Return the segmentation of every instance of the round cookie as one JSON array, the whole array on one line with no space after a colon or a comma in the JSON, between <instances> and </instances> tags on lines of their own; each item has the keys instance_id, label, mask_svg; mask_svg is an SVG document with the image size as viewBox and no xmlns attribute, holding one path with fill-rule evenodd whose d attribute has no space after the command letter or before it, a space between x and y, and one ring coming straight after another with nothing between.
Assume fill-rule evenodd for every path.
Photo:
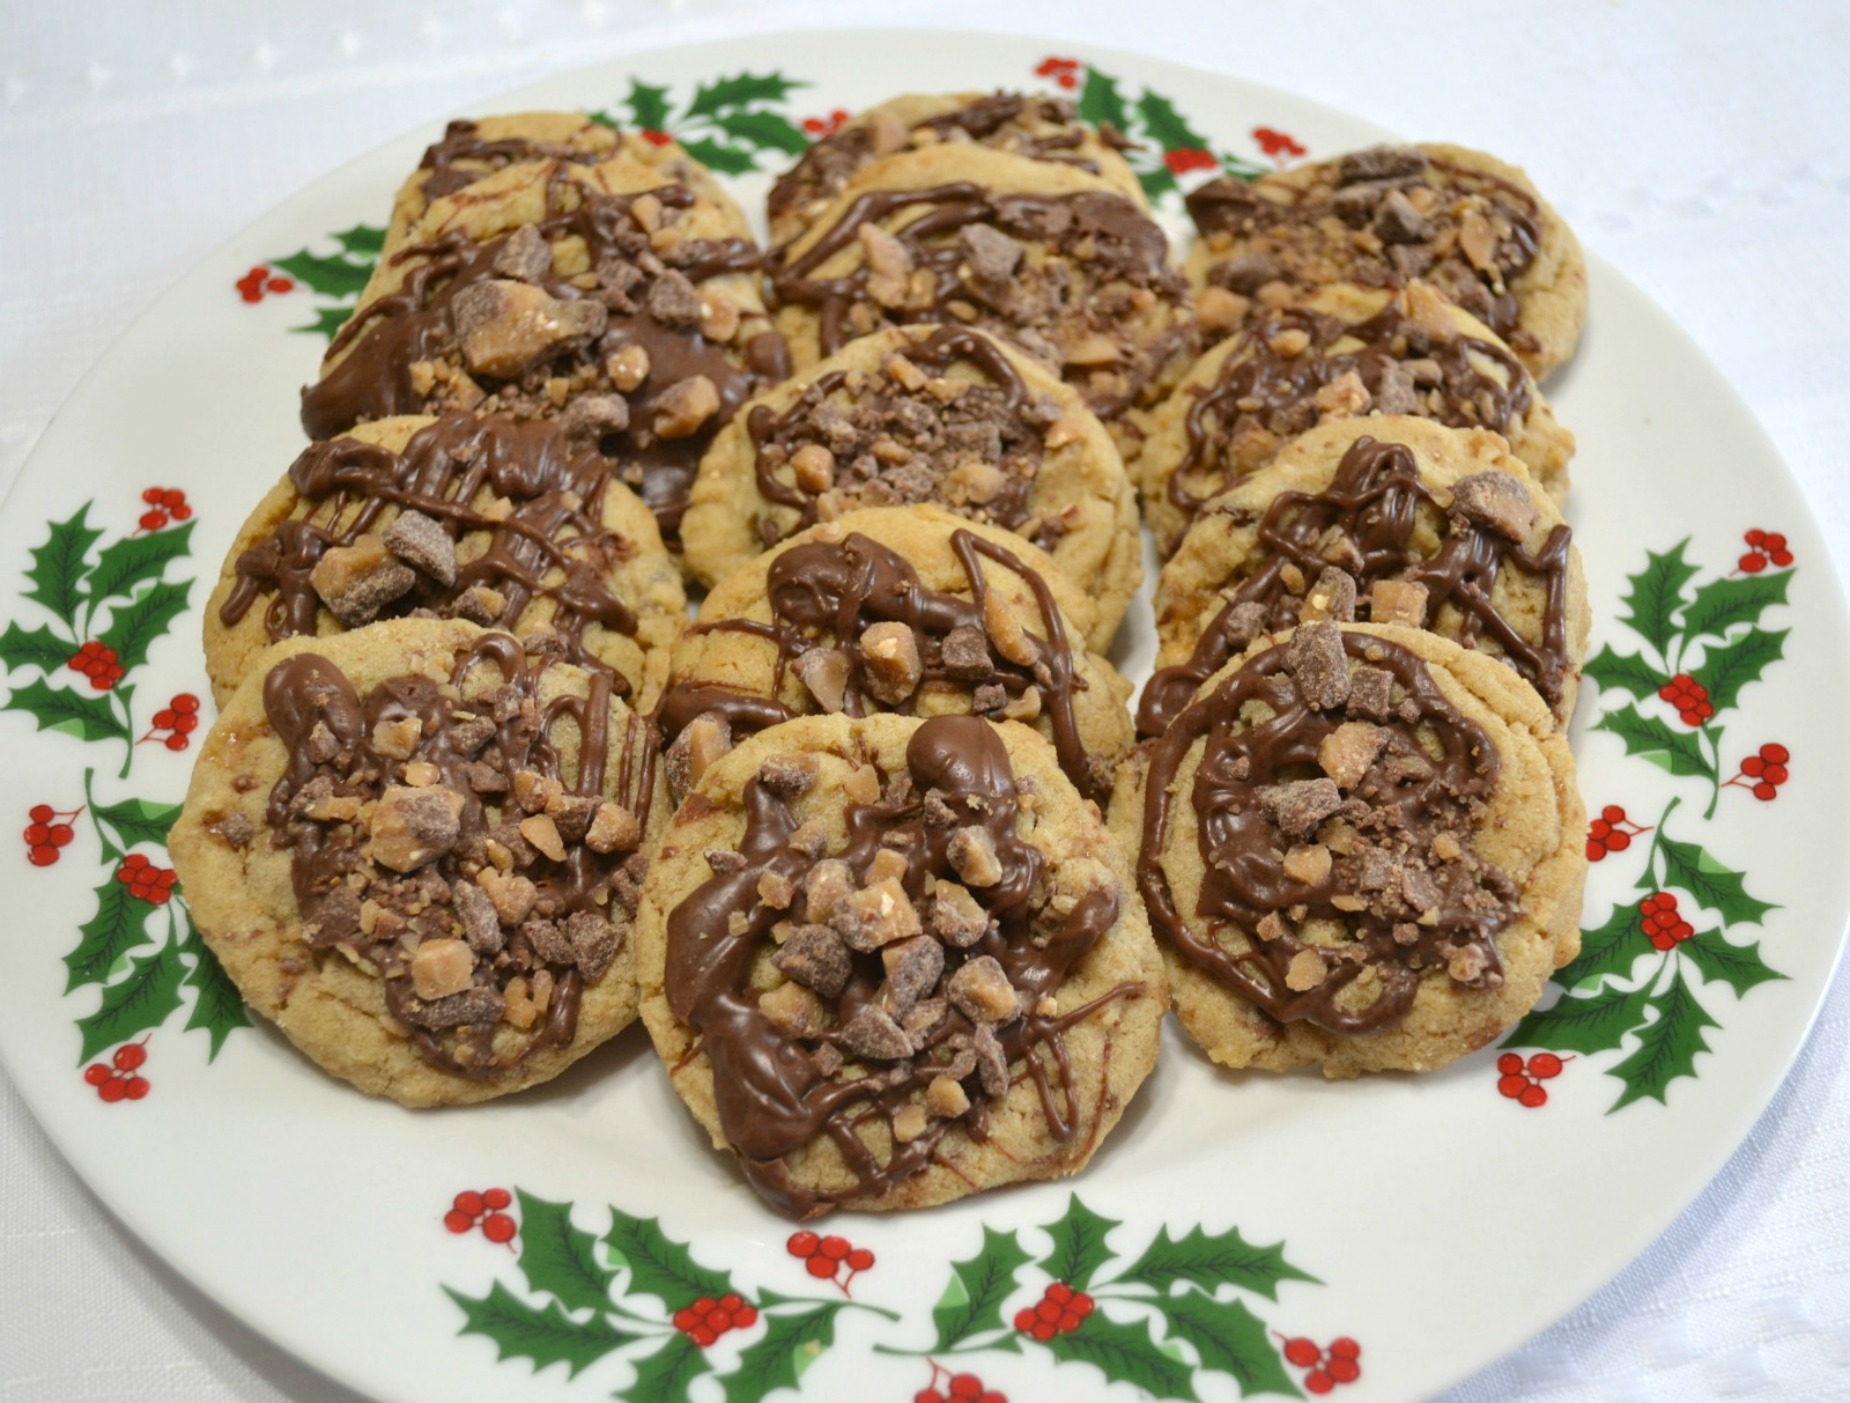
<instances>
[{"instance_id":1,"label":"round cookie","mask_svg":"<svg viewBox=\"0 0 1850 1403\"><path fill-rule=\"evenodd\" d=\"M1214 677L1172 727L1122 770L1111 819L1122 841L1139 852L1138 877L1184 1028L1222 1065L1277 1070L1316 1063L1333 1079L1379 1070L1434 1070L1497 1039L1535 1004L1550 973L1578 953L1586 819L1568 746L1532 687L1490 659L1422 630L1319 622L1252 651Z\"/></svg>"},{"instance_id":2,"label":"round cookie","mask_svg":"<svg viewBox=\"0 0 1850 1403\"><path fill-rule=\"evenodd\" d=\"M1163 968L1118 849L1095 810L1067 784L1048 745L1023 727L962 716L798 719L758 735L713 765L678 812L645 884L636 937L644 1019L677 1093L720 1148L733 1150L751 1187L778 1212L802 1219L839 1207L864 1210L918 1209L1005 1184L1074 1174L1085 1165L1154 1064L1166 998Z\"/></svg>"},{"instance_id":3,"label":"round cookie","mask_svg":"<svg viewBox=\"0 0 1850 1403\"><path fill-rule=\"evenodd\" d=\"M867 166L803 235L767 258L771 290L794 364L801 369L886 325L920 322L971 324L1012 343L1049 366L1077 389L1125 448L1135 439L1125 411L1161 399L1186 370L1196 351L1196 331L1188 283L1168 264L1168 240L1141 204L1085 172L968 143L901 153Z\"/></svg>"},{"instance_id":4,"label":"round cookie","mask_svg":"<svg viewBox=\"0 0 1850 1403\"><path fill-rule=\"evenodd\" d=\"M655 519L596 452L574 445L553 424L453 414L440 418L395 416L308 447L240 528L205 610L205 665L221 703L247 674L253 657L282 637L327 636L419 609L510 630L523 639L552 638L569 662L612 671L621 681L618 692L641 710L652 708L668 672L669 647L685 622L686 601L679 570L663 548Z\"/></svg>"},{"instance_id":5,"label":"round cookie","mask_svg":"<svg viewBox=\"0 0 1850 1403\"><path fill-rule=\"evenodd\" d=\"M1010 530L1039 546L1098 603L1101 628L1114 630L1143 576L1135 492L1112 440L1075 391L1034 360L969 327L891 327L849 344L841 352L748 404L717 437L702 462L682 531L687 568L695 578L711 585L751 555L819 522L860 507L934 502L966 518Z\"/></svg>"},{"instance_id":6,"label":"round cookie","mask_svg":"<svg viewBox=\"0 0 1850 1403\"><path fill-rule=\"evenodd\" d=\"M1412 414L1455 427L1489 429L1505 437L1539 483L1559 501L1565 498L1574 443L1518 359L1488 328L1417 281L1399 293L1344 284L1319 289L1301 305L1264 309L1198 359L1174 394L1144 416L1145 436L1134 469L1144 496L1145 514L1162 554L1170 553L1204 503L1272 460L1285 442L1319 423L1374 414Z\"/></svg>"},{"instance_id":7,"label":"round cookie","mask_svg":"<svg viewBox=\"0 0 1850 1403\"><path fill-rule=\"evenodd\" d=\"M395 620L329 639L291 639L267 651L225 707L206 741L169 845L196 927L250 1007L274 1023L313 1062L364 1091L412 1106L471 1104L547 1080L634 1021L637 1005L631 927L646 850L667 820L651 726L614 696L608 674L589 673L548 655L525 655L514 638L460 621Z\"/></svg>"},{"instance_id":8,"label":"round cookie","mask_svg":"<svg viewBox=\"0 0 1850 1403\"><path fill-rule=\"evenodd\" d=\"M1563 726L1572 713L1591 620L1584 574L1569 526L1500 437L1485 430L1458 430L1404 415L1329 422L1293 441L1274 462L1209 504L1159 577L1154 603L1159 639L1158 670L1145 686L1138 719L1144 734L1159 734L1204 681L1259 636L1315 618L1362 619L1426 628L1510 665L1539 691Z\"/></svg>"},{"instance_id":9,"label":"round cookie","mask_svg":"<svg viewBox=\"0 0 1850 1403\"><path fill-rule=\"evenodd\" d=\"M932 505L867 509L811 529L743 566L712 592L674 650L670 682L658 714L671 745L668 772L677 798L689 790L706 764L739 736L802 714L829 713L973 714L1029 722L1051 741L1068 776L1081 791L1102 802L1109 793L1111 769L1134 741L1126 703L1131 687L1105 659L1086 650L1084 627L1092 617L1089 602L1040 551L1008 533L966 521Z\"/></svg>"},{"instance_id":10,"label":"round cookie","mask_svg":"<svg viewBox=\"0 0 1850 1403\"><path fill-rule=\"evenodd\" d=\"M1521 170L1487 154L1452 145L1379 146L1246 181L1220 177L1190 192L1187 205L1201 236L1186 264L1197 289L1220 288L1203 315L1230 322L1252 309L1294 302L1325 285L1344 282L1395 288L1419 277L1492 329L1539 379L1572 356L1586 316L1587 272L1578 240Z\"/></svg>"},{"instance_id":11,"label":"round cookie","mask_svg":"<svg viewBox=\"0 0 1850 1403\"><path fill-rule=\"evenodd\" d=\"M359 423L396 415L456 410L558 420L571 436L599 447L654 511L671 550L698 460L717 431L746 399L789 373L783 344L766 317L754 275L762 256L729 213L653 167L622 155L593 166L555 160L512 165L432 203L396 253L382 260L323 361L321 380L303 391L302 421L311 438L328 438Z\"/></svg>"},{"instance_id":12,"label":"round cookie","mask_svg":"<svg viewBox=\"0 0 1850 1403\"><path fill-rule=\"evenodd\" d=\"M1072 100L1037 94L968 91L952 94L904 94L858 113L836 131L815 141L794 167L778 178L766 199L772 245L788 244L805 230L867 165L888 155L937 145L978 144L1036 160L1071 166L1105 180L1142 206L1148 204L1136 175L1109 136L1080 120Z\"/></svg>"}]
</instances>

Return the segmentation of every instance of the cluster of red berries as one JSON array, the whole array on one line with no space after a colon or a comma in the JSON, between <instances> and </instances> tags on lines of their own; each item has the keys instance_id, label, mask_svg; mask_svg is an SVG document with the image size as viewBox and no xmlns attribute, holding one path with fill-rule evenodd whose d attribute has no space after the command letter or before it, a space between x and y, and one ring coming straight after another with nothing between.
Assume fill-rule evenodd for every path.
<instances>
[{"instance_id":1,"label":"cluster of red berries","mask_svg":"<svg viewBox=\"0 0 1850 1403\"><path fill-rule=\"evenodd\" d=\"M1687 726L1698 727L1714 716L1716 710L1709 699L1709 690L1688 674L1680 673L1661 686L1657 696L1677 709L1681 721Z\"/></svg>"},{"instance_id":2,"label":"cluster of red berries","mask_svg":"<svg viewBox=\"0 0 1850 1403\"><path fill-rule=\"evenodd\" d=\"M292 291L295 285L291 279L285 276L272 274L268 268L262 265L256 265L234 283L244 303L253 304L260 302L266 294L283 294Z\"/></svg>"},{"instance_id":3,"label":"cluster of red berries","mask_svg":"<svg viewBox=\"0 0 1850 1403\"><path fill-rule=\"evenodd\" d=\"M1264 154L1274 159L1280 156L1297 157L1306 155L1306 148L1289 135L1268 127L1261 126L1253 129L1252 136Z\"/></svg>"},{"instance_id":4,"label":"cluster of red berries","mask_svg":"<svg viewBox=\"0 0 1850 1403\"><path fill-rule=\"evenodd\" d=\"M696 1345L703 1349L710 1346L729 1330L749 1328L758 1321L758 1310L736 1294L728 1294L720 1298L702 1297L675 1313L672 1323Z\"/></svg>"},{"instance_id":5,"label":"cluster of red berries","mask_svg":"<svg viewBox=\"0 0 1850 1403\"><path fill-rule=\"evenodd\" d=\"M1283 1353L1288 1362L1297 1367L1311 1370L1304 1379L1305 1389L1314 1394L1326 1394L1339 1384L1351 1383L1359 1379L1361 1371L1358 1362L1362 1347L1351 1337L1340 1337L1331 1343L1327 1349L1322 1349L1306 1336L1286 1340Z\"/></svg>"},{"instance_id":6,"label":"cluster of red berries","mask_svg":"<svg viewBox=\"0 0 1850 1403\"><path fill-rule=\"evenodd\" d=\"M1092 1296L1082 1291L1076 1291L1064 1282L1054 1281L1046 1287L1042 1300L1034 1306L1021 1309L1014 1318L1016 1329L1044 1344L1058 1334L1067 1334L1077 1329L1092 1312L1095 1304Z\"/></svg>"},{"instance_id":7,"label":"cluster of red berries","mask_svg":"<svg viewBox=\"0 0 1850 1403\"><path fill-rule=\"evenodd\" d=\"M787 1241L787 1251L793 1256L804 1260L809 1274L818 1279L835 1280L845 1294L854 1275L873 1268L876 1259L872 1251L864 1248L856 1248L845 1238L834 1235L819 1237L816 1233L804 1230L793 1233ZM846 1275L841 1275L845 1267Z\"/></svg>"},{"instance_id":8,"label":"cluster of red berries","mask_svg":"<svg viewBox=\"0 0 1850 1403\"><path fill-rule=\"evenodd\" d=\"M93 640L83 643L78 652L68 659L67 667L71 670L87 676L93 691L109 691L125 674L125 668L120 665L117 652L98 641Z\"/></svg>"},{"instance_id":9,"label":"cluster of red berries","mask_svg":"<svg viewBox=\"0 0 1850 1403\"><path fill-rule=\"evenodd\" d=\"M1034 70L1037 76L1050 78L1059 86L1069 90L1077 87L1079 83L1079 75L1082 66L1077 59L1054 57L1047 57Z\"/></svg>"},{"instance_id":10,"label":"cluster of red berries","mask_svg":"<svg viewBox=\"0 0 1850 1403\"><path fill-rule=\"evenodd\" d=\"M86 1068L84 1074L85 1083L97 1089L98 1098L107 1103L142 1099L150 1092L151 1084L139 1071L147 1057L145 1036L142 1042L127 1044L117 1049L108 1065L99 1062Z\"/></svg>"},{"instance_id":11,"label":"cluster of red berries","mask_svg":"<svg viewBox=\"0 0 1850 1403\"><path fill-rule=\"evenodd\" d=\"M1622 852L1629 848L1633 838L1649 830L1647 826L1641 826L1630 821L1623 806L1607 805L1590 824L1586 848L1587 859L1591 862L1598 862L1611 853Z\"/></svg>"},{"instance_id":12,"label":"cluster of red berries","mask_svg":"<svg viewBox=\"0 0 1850 1403\"><path fill-rule=\"evenodd\" d=\"M177 881L177 873L172 869L157 867L145 856L139 853L129 853L114 874L117 881L128 886L130 897L158 906L168 904Z\"/></svg>"},{"instance_id":13,"label":"cluster of red berries","mask_svg":"<svg viewBox=\"0 0 1850 1403\"><path fill-rule=\"evenodd\" d=\"M1006 1395L999 1391L985 1388L979 1376L967 1372L948 1376L943 1390L934 1385L915 1394L914 1403L1007 1403Z\"/></svg>"},{"instance_id":14,"label":"cluster of red berries","mask_svg":"<svg viewBox=\"0 0 1850 1403\"><path fill-rule=\"evenodd\" d=\"M1517 1053L1505 1053L1498 1059L1497 1067L1499 1074L1498 1091L1505 1098L1516 1100L1525 1107L1536 1108L1546 1104L1549 1095L1540 1082L1559 1076L1564 1066L1564 1059L1549 1051L1531 1055L1526 1061Z\"/></svg>"},{"instance_id":15,"label":"cluster of red berries","mask_svg":"<svg viewBox=\"0 0 1850 1403\"><path fill-rule=\"evenodd\" d=\"M1211 152L1198 148L1175 148L1165 152L1164 159L1166 165L1173 174L1180 176L1196 170L1216 168L1218 162Z\"/></svg>"},{"instance_id":16,"label":"cluster of red berries","mask_svg":"<svg viewBox=\"0 0 1850 1403\"><path fill-rule=\"evenodd\" d=\"M1676 944L1688 939L1694 934L1693 926L1679 915L1677 897L1667 892L1660 891L1642 899L1638 908L1643 920L1643 929L1653 947L1661 951L1668 951Z\"/></svg>"},{"instance_id":17,"label":"cluster of red berries","mask_svg":"<svg viewBox=\"0 0 1850 1403\"><path fill-rule=\"evenodd\" d=\"M673 141L673 136L661 130L644 128L639 132L640 137L650 144L659 147L665 147Z\"/></svg>"},{"instance_id":18,"label":"cluster of red berries","mask_svg":"<svg viewBox=\"0 0 1850 1403\"><path fill-rule=\"evenodd\" d=\"M151 532L162 529L172 521L187 521L194 512L182 490L174 488L149 487L141 493L142 501L150 508L139 519L140 530Z\"/></svg>"},{"instance_id":19,"label":"cluster of red berries","mask_svg":"<svg viewBox=\"0 0 1850 1403\"><path fill-rule=\"evenodd\" d=\"M485 1237L497 1244L508 1244L516 1235L517 1227L514 1219L504 1211L511 1205L511 1196L506 1189L492 1188L482 1192L462 1191L455 1196L451 1210L444 1217L445 1227L454 1234L464 1234L479 1225Z\"/></svg>"},{"instance_id":20,"label":"cluster of red berries","mask_svg":"<svg viewBox=\"0 0 1850 1403\"><path fill-rule=\"evenodd\" d=\"M1788 781L1790 756L1789 748L1777 743L1768 743L1761 746L1757 754L1747 757L1741 761L1739 774L1727 783L1750 788L1755 798L1769 802L1776 797L1779 787Z\"/></svg>"},{"instance_id":21,"label":"cluster of red berries","mask_svg":"<svg viewBox=\"0 0 1850 1403\"><path fill-rule=\"evenodd\" d=\"M1761 573L1769 564L1782 568L1792 565L1794 558L1784 535L1753 529L1744 533L1744 542L1750 549L1739 558L1738 569L1749 574Z\"/></svg>"},{"instance_id":22,"label":"cluster of red berries","mask_svg":"<svg viewBox=\"0 0 1850 1403\"><path fill-rule=\"evenodd\" d=\"M81 813L82 809L65 812L58 811L46 804L38 804L29 809L29 824L22 835L28 848L28 859L34 866L45 867L58 862L61 849L73 841L74 831L70 821Z\"/></svg>"},{"instance_id":23,"label":"cluster of red berries","mask_svg":"<svg viewBox=\"0 0 1850 1403\"><path fill-rule=\"evenodd\" d=\"M849 119L851 114L845 109L837 108L825 116L816 116L803 119L801 126L805 133L817 139L835 134Z\"/></svg>"},{"instance_id":24,"label":"cluster of red berries","mask_svg":"<svg viewBox=\"0 0 1850 1403\"><path fill-rule=\"evenodd\" d=\"M187 749L190 743L189 737L199 724L198 712L200 704L198 697L190 692L174 695L167 707L155 713L149 731L139 739L143 743L161 739L168 749L178 752Z\"/></svg>"}]
</instances>

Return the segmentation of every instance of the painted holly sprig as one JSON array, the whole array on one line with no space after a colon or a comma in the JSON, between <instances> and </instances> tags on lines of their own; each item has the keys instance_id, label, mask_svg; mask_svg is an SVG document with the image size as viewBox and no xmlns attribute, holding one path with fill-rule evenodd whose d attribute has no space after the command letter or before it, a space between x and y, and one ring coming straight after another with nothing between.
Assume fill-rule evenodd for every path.
<instances>
[{"instance_id":1,"label":"painted holly sprig","mask_svg":"<svg viewBox=\"0 0 1850 1403\"><path fill-rule=\"evenodd\" d=\"M668 87L654 86L632 77L629 93L618 106L621 113L592 112L592 118L613 127L637 130L643 140L664 144L671 139L679 142L688 153L715 171L734 176L760 169L760 159L767 157L773 167L806 151L811 139L781 110L794 90L810 85L774 70L762 75L744 71L699 84L683 104L677 106Z\"/></svg>"},{"instance_id":2,"label":"painted holly sprig","mask_svg":"<svg viewBox=\"0 0 1850 1403\"><path fill-rule=\"evenodd\" d=\"M319 252L307 247L253 268L234 284L242 299L248 303L262 302L266 295L286 294L299 285L309 291L316 306L314 319L291 330L332 339L354 310L383 250L385 229L361 223L329 236L334 248L329 252Z\"/></svg>"},{"instance_id":3,"label":"painted holly sprig","mask_svg":"<svg viewBox=\"0 0 1850 1403\"><path fill-rule=\"evenodd\" d=\"M577 1225L571 1203L550 1201L516 1188L511 1203L501 1190L495 1215L483 1218L485 1237L515 1244L522 1290L497 1281L480 1297L444 1288L465 1316L461 1333L492 1340L499 1360L526 1359L536 1371L562 1362L570 1377L613 1354L628 1362L634 1377L614 1395L636 1403L685 1403L692 1382L710 1374L721 1383L727 1403L747 1403L798 1385L803 1374L834 1342L837 1318L845 1311L860 1310L895 1319L889 1311L847 1299L786 1295L764 1287L748 1293L727 1273L697 1261L687 1245L668 1236L658 1222L609 1209L609 1227L600 1237ZM459 1195L445 1219L451 1232L467 1232L477 1219L458 1219L475 1201ZM517 1232L486 1233L494 1216L517 1226ZM727 1336L735 1336L737 1348L715 1349Z\"/></svg>"}]
</instances>

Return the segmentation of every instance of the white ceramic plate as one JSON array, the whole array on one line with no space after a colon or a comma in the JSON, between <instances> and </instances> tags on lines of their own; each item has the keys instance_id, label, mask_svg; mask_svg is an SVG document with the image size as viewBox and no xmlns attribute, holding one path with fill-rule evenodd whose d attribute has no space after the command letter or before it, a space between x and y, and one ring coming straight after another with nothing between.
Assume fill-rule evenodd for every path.
<instances>
[{"instance_id":1,"label":"white ceramic plate","mask_svg":"<svg viewBox=\"0 0 1850 1403\"><path fill-rule=\"evenodd\" d=\"M0 997L0 1053L68 1161L136 1232L230 1310L344 1382L385 1399L606 1397L907 1399L929 1389L1015 1398L1204 1398L1331 1391L1382 1401L1428 1395L1522 1342L1612 1277L1690 1201L1745 1135L1787 1068L1822 998L1850 905L1838 832L1850 772L1831 715L1846 691L1844 613L1801 499L1741 402L1670 322L1617 274L1593 262L1591 323L1577 363L1549 391L1580 443L1571 511L1595 599L1597 656L1574 735L1590 809L1623 808L1625 836L1591 870L1585 954L1514 1041L1427 1078L1354 1082L1218 1074L1178 1036L1117 1133L1078 1181L995 1194L917 1217L828 1219L866 1268L818 1278L673 1099L638 1028L540 1091L475 1110L411 1114L326 1080L267 1029L246 1027L164 887L162 837L195 750L169 747L178 693L205 696L197 610L237 524L300 448L295 399L324 342L297 329L338 320L362 280L391 193L436 126L365 156L256 223L179 284L117 343L48 429L0 519L8 818L40 846L8 839L0 863L16 910ZM582 107L676 136L725 170L750 208L808 130L895 92L1006 86L1069 92L1146 143L1139 159L1180 238L1172 179L1333 154L1382 136L1363 122L1254 85L1150 59L988 35L889 32L784 35L656 53L547 82L485 108ZM1043 1343L1015 1325L1060 1280L1097 1302L1080 1328ZM1637 906L1663 889L1693 934L1666 953L1652 948ZM1715 714L1692 726L1656 693L1674 671L1707 686ZM1121 639L1120 660L1140 680L1154 652L1146 594ZM731 1307L733 1328L703 1345L681 1311L705 1296ZM68 663L91 640L118 655L94 680Z\"/></svg>"}]
</instances>

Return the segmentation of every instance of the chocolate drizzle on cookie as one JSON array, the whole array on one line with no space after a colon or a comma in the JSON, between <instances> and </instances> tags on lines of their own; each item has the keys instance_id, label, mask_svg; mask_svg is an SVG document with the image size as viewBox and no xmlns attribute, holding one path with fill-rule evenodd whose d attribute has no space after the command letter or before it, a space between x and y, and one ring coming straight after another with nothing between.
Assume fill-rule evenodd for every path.
<instances>
[{"instance_id":1,"label":"chocolate drizzle on cookie","mask_svg":"<svg viewBox=\"0 0 1850 1403\"><path fill-rule=\"evenodd\" d=\"M493 139L483 137L476 122L459 119L448 122L443 137L426 149L418 169L429 172L420 183L424 196L430 201L450 195L512 164L551 159L584 161L586 153L565 142L547 141L519 135Z\"/></svg>"},{"instance_id":2,"label":"chocolate drizzle on cookie","mask_svg":"<svg viewBox=\"0 0 1850 1403\"><path fill-rule=\"evenodd\" d=\"M1391 641L1324 622L1298 628L1288 643L1262 652L1180 716L1151 750L1138 879L1154 927L1186 960L1282 1025L1301 1020L1342 1036L1379 1032L1404 1018L1423 979L1434 970L1467 989L1493 989L1504 979L1495 936L1518 915L1518 891L1506 873L1476 857L1469 842L1501 770L1488 734L1453 708L1418 655ZM1194 911L1183 915L1163 863L1181 793L1173 793L1185 758L1198 742L1203 750L1186 800L1192 805L1203 880Z\"/></svg>"},{"instance_id":3,"label":"chocolate drizzle on cookie","mask_svg":"<svg viewBox=\"0 0 1850 1403\"><path fill-rule=\"evenodd\" d=\"M1567 637L1567 580L1572 530L1558 523L1533 553L1522 545L1536 518L1528 487L1508 473L1484 472L1459 480L1447 508L1421 481L1416 458L1409 447L1362 436L1346 451L1328 487L1319 493L1285 492L1274 498L1258 524L1254 572L1238 585L1204 630L1187 662L1158 669L1145 686L1138 712L1139 732L1146 736L1163 734L1203 683L1255 639L1313 617L1398 622L1432 629L1508 661L1552 706L1560 704L1571 665ZM1539 640L1527 638L1493 601L1498 580L1506 567L1532 578L1543 592ZM1379 584L1394 581L1400 613L1386 618ZM1415 542L1422 529L1437 532L1437 546L1428 551Z\"/></svg>"},{"instance_id":4,"label":"chocolate drizzle on cookie","mask_svg":"<svg viewBox=\"0 0 1850 1403\"><path fill-rule=\"evenodd\" d=\"M610 755L613 693L609 675L588 673L582 691L543 696L541 681L552 660L527 656L510 635L485 634L457 656L448 686L418 674L387 679L362 696L334 662L310 652L277 663L264 678L264 710L288 756L265 813L276 846L291 848L291 879L306 941L320 959L347 959L383 981L386 1006L426 1063L470 1080L503 1075L540 1048L573 1042L582 992L602 979L628 936L644 869L639 848L653 790L655 732L633 714L619 730L620 754ZM485 666L500 676L492 685L475 675ZM615 800L605 798L613 758Z\"/></svg>"},{"instance_id":5,"label":"chocolate drizzle on cookie","mask_svg":"<svg viewBox=\"0 0 1850 1403\"><path fill-rule=\"evenodd\" d=\"M939 1161L939 1145L954 1128L980 1144L990 1136L992 1108L1009 1094L1021 1062L1053 1139L1071 1145L1086 1129L1063 1034L1111 1000L1141 993L1141 985L1124 984L1077 1008L1058 1009L1060 986L1117 921L1121 898L1114 885L1095 888L1060 915L1049 906L1047 856L1016 833L1023 799L999 732L976 717L938 717L922 722L908 745L905 773L869 779L867 798L844 800L845 846L828 857L821 823L800 823L794 805L815 785L816 760L809 756L773 757L744 788L745 829L735 849L709 853L714 872L668 916L665 995L673 1015L696 1033L711 1070L720 1128L755 1191L777 1211L796 1218L815 1216L842 1202L880 1196ZM846 1173L839 1186L819 1186L790 1160L822 1139L836 1148ZM761 979L766 961L789 981L766 991Z\"/></svg>"}]
</instances>

